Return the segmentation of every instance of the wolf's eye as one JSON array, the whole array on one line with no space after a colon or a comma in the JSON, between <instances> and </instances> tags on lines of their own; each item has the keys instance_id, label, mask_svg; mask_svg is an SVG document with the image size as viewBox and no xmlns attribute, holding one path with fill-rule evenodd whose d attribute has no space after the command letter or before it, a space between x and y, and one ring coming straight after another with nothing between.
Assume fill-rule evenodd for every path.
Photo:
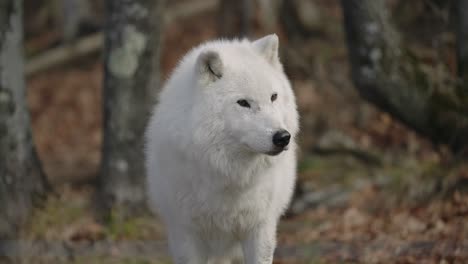
<instances>
[{"instance_id":1,"label":"wolf's eye","mask_svg":"<svg viewBox=\"0 0 468 264\"><path fill-rule=\"evenodd\" d=\"M237 102L240 106L248 108L250 108L250 105L247 100L243 99L239 100Z\"/></svg>"},{"instance_id":2,"label":"wolf's eye","mask_svg":"<svg viewBox=\"0 0 468 264\"><path fill-rule=\"evenodd\" d=\"M277 93L273 93L275 94L272 94L271 98L271 102L274 102L277 98Z\"/></svg>"}]
</instances>

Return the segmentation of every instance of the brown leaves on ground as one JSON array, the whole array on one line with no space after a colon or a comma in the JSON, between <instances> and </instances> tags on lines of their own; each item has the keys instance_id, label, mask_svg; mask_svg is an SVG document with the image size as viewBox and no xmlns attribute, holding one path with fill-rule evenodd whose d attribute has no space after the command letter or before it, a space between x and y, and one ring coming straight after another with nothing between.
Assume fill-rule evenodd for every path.
<instances>
[{"instance_id":1,"label":"brown leaves on ground","mask_svg":"<svg viewBox=\"0 0 468 264\"><path fill-rule=\"evenodd\" d=\"M319 247L312 259L333 263L347 261L361 263L445 263L441 261L449 261L446 263L466 263L468 259L468 194L456 192L447 200L437 200L415 207L406 206L370 211L365 205L347 207L340 209L332 209L321 207L284 221L280 226L280 233L279 244L284 247L301 248L305 251ZM372 204L372 198L367 203Z\"/></svg>"},{"instance_id":2,"label":"brown leaves on ground","mask_svg":"<svg viewBox=\"0 0 468 264\"><path fill-rule=\"evenodd\" d=\"M101 224L97 223L94 218L87 218L83 219L73 227L72 225L65 235L65 240L70 243L74 243L84 241L96 241L101 240L105 238L105 227Z\"/></svg>"}]
</instances>

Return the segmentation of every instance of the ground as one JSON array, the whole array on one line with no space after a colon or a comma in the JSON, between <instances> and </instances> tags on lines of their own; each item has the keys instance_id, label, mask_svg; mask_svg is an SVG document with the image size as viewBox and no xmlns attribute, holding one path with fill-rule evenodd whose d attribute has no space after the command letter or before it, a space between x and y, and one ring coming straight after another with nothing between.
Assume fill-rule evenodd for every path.
<instances>
[{"instance_id":1,"label":"ground","mask_svg":"<svg viewBox=\"0 0 468 264\"><path fill-rule=\"evenodd\" d=\"M468 263L468 195L465 187L468 180L468 166L453 156L442 146L434 146L390 117L361 100L352 86L341 24L341 15L336 1L316 1L327 22L318 23L318 33L299 44L287 39L285 32L278 29L285 68L291 78L297 96L301 117L299 186L289 212L281 221L275 263ZM155 216L145 215L123 220L116 211L107 222L97 222L93 216L93 181L99 169L101 141L101 104L102 67L100 53L96 53L55 68L40 72L28 78L28 102L31 110L35 141L46 172L56 189L37 210L22 234L23 241L35 241L34 246L24 258L38 263L168 263L163 228ZM164 79L183 54L196 44L216 36L215 13L210 11L190 18L167 25L164 36L162 70ZM434 64L440 54L437 50L409 39L417 56ZM453 68L452 56L442 56L448 72ZM34 46L34 38L27 45ZM264 34L257 27L256 32Z\"/></svg>"}]
</instances>

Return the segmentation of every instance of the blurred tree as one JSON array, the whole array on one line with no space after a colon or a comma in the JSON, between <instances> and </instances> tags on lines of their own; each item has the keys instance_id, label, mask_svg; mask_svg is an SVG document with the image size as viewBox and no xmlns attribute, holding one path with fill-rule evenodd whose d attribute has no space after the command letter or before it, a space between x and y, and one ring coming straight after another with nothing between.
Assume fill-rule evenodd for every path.
<instances>
[{"instance_id":1,"label":"blurred tree","mask_svg":"<svg viewBox=\"0 0 468 264\"><path fill-rule=\"evenodd\" d=\"M258 18L260 26L267 32L273 32L275 31L277 26L280 7L282 0L258 0Z\"/></svg>"},{"instance_id":2,"label":"blurred tree","mask_svg":"<svg viewBox=\"0 0 468 264\"><path fill-rule=\"evenodd\" d=\"M101 28L103 15L103 4L104 0L24 0L24 16L28 19L25 19L24 28L26 37L38 36L46 32L52 33L53 38L49 41L60 41L72 43L74 39L83 35L98 31ZM58 43L52 43L56 45Z\"/></svg>"},{"instance_id":3,"label":"blurred tree","mask_svg":"<svg viewBox=\"0 0 468 264\"><path fill-rule=\"evenodd\" d=\"M18 228L27 218L36 202L40 200L47 189L47 184L34 148L31 133L30 121L26 101L23 59L22 0L1 0L0 5L0 209L0 254L2 246L2 241L10 239L16 235Z\"/></svg>"},{"instance_id":4,"label":"blurred tree","mask_svg":"<svg viewBox=\"0 0 468 264\"><path fill-rule=\"evenodd\" d=\"M352 78L355 85L362 97L395 117L420 134L429 138L435 143L447 144L454 152L467 150L468 143L468 97L456 83L442 85L438 87L431 87L429 74L421 70L417 62L401 45L400 36L390 22L386 5L384 0L341 0L344 16L344 21L352 69ZM465 58L459 57L459 61L466 61L466 53ZM458 53L463 56L463 51ZM464 41L462 37L458 41Z\"/></svg>"},{"instance_id":5,"label":"blurred tree","mask_svg":"<svg viewBox=\"0 0 468 264\"><path fill-rule=\"evenodd\" d=\"M106 0L106 7L107 14L105 28L105 73L103 99L104 109L104 141L103 146L102 169L98 179L98 187L100 195L100 200L105 209L109 209L115 205L125 209L124 212L135 212L144 207L145 196L144 181L145 176L143 150L143 134L152 105L155 101L156 94L159 84L159 72L160 42L163 0Z\"/></svg>"},{"instance_id":6,"label":"blurred tree","mask_svg":"<svg viewBox=\"0 0 468 264\"><path fill-rule=\"evenodd\" d=\"M455 16L456 20L456 24L457 50L458 70L458 74L462 82L462 86L463 92L466 96L468 93L468 0L456 0L456 2L454 10L456 11Z\"/></svg>"},{"instance_id":7,"label":"blurred tree","mask_svg":"<svg viewBox=\"0 0 468 264\"><path fill-rule=\"evenodd\" d=\"M70 42L74 40L78 35L80 26L83 21L86 21L86 18L90 16L90 4L88 1L78 0L61 0L61 22L62 34L63 40L66 42Z\"/></svg>"},{"instance_id":8,"label":"blurred tree","mask_svg":"<svg viewBox=\"0 0 468 264\"><path fill-rule=\"evenodd\" d=\"M321 26L323 19L316 2L307 0L281 0L280 16L281 22L285 29L285 33L288 37L289 40L301 42L305 39L320 34Z\"/></svg>"},{"instance_id":9,"label":"blurred tree","mask_svg":"<svg viewBox=\"0 0 468 264\"><path fill-rule=\"evenodd\" d=\"M240 0L236 1L228 0L219 0L218 21L218 35L222 37L232 38L235 37L245 37L249 35L251 30L252 9L253 1L249 0Z\"/></svg>"}]
</instances>

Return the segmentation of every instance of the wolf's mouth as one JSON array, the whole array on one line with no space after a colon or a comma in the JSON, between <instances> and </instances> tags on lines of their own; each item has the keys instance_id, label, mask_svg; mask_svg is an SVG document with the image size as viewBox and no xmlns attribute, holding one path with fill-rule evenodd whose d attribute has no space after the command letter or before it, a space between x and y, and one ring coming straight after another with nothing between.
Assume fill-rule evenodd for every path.
<instances>
[{"instance_id":1,"label":"wolf's mouth","mask_svg":"<svg viewBox=\"0 0 468 264\"><path fill-rule=\"evenodd\" d=\"M282 152L287 150L288 148L286 147L284 148L277 148L271 151L266 153L267 155L274 156L278 155Z\"/></svg>"}]
</instances>

